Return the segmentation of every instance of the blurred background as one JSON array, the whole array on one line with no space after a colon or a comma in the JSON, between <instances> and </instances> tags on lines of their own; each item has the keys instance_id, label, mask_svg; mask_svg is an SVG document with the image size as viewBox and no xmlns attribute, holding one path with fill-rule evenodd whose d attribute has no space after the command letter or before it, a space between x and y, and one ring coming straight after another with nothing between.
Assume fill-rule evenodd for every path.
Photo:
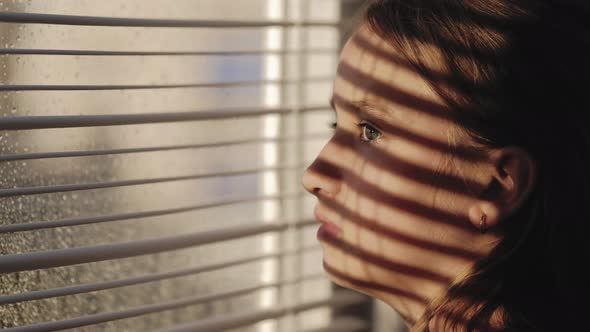
<instances>
[{"instance_id":1,"label":"blurred background","mask_svg":"<svg viewBox=\"0 0 590 332\"><path fill-rule=\"evenodd\" d=\"M321 249L316 240L317 223L312 218L313 197L303 193L299 177L329 137L333 116L328 106L339 50L363 1L343 0L51 0L0 0L0 237L0 326L8 330L143 331L246 331L269 332L322 331L404 331L393 310L368 297L333 285L323 274Z\"/></svg>"}]
</instances>

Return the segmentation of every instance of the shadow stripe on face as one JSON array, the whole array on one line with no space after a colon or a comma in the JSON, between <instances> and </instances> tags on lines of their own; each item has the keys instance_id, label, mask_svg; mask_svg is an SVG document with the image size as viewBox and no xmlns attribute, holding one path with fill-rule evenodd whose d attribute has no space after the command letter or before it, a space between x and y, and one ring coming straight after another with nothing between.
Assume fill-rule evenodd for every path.
<instances>
[{"instance_id":1,"label":"shadow stripe on face","mask_svg":"<svg viewBox=\"0 0 590 332\"><path fill-rule=\"evenodd\" d=\"M449 120L449 110L443 105L417 97L392 86L385 82L375 79L355 68L343 60L339 64L337 70L337 78L341 78L356 87L380 97L392 103L402 105L415 111L420 112L439 119Z\"/></svg>"},{"instance_id":2,"label":"shadow stripe on face","mask_svg":"<svg viewBox=\"0 0 590 332\"><path fill-rule=\"evenodd\" d=\"M442 153L451 153L458 158L469 161L481 161L487 159L485 152L464 146L450 147L448 143L439 141L420 135L398 126L387 123L379 122L371 117L369 114L365 114L370 121L378 122L380 129L392 135L402 137L402 138L411 142ZM338 94L334 93L333 97L334 105L346 112L352 115L363 114L363 111L349 100Z\"/></svg>"},{"instance_id":3,"label":"shadow stripe on face","mask_svg":"<svg viewBox=\"0 0 590 332\"><path fill-rule=\"evenodd\" d=\"M373 282L358 279L345 274L339 271L334 267L330 265L324 260L323 265L324 269L329 273L358 287L361 288L373 289L390 294L402 297L424 304L428 303L427 299L411 292L402 289Z\"/></svg>"},{"instance_id":4,"label":"shadow stripe on face","mask_svg":"<svg viewBox=\"0 0 590 332\"><path fill-rule=\"evenodd\" d=\"M401 242L418 248L453 257L463 259L467 261L472 261L480 259L485 256L476 252L461 248L444 245L421 239L405 234L390 228L374 220L362 216L358 213L347 208L343 205L331 199L323 198L320 201L321 204L341 216L346 220L360 227L377 233L388 238L394 242Z\"/></svg>"},{"instance_id":5,"label":"shadow stripe on face","mask_svg":"<svg viewBox=\"0 0 590 332\"><path fill-rule=\"evenodd\" d=\"M386 206L390 206L408 213L430 220L430 221L444 224L471 232L475 232L474 228L466 217L458 216L448 212L442 211L408 199L402 198L386 191L373 184L367 182L352 172L330 162L320 159L316 159L309 170L316 173L324 177L331 178L331 181L340 181L344 183L352 189L368 197L373 200ZM316 172L321 169L322 173Z\"/></svg>"},{"instance_id":6,"label":"shadow stripe on face","mask_svg":"<svg viewBox=\"0 0 590 332\"><path fill-rule=\"evenodd\" d=\"M352 45L358 48L359 50L364 51L380 59L389 64L405 68L406 70L415 71L416 69L414 65L404 57L399 56L376 45L369 40L364 34L356 33L350 39ZM431 69L430 72L433 76L432 78L439 82L448 82L451 78L449 75L437 70ZM382 41L380 42L384 43L386 42Z\"/></svg>"},{"instance_id":7,"label":"shadow stripe on face","mask_svg":"<svg viewBox=\"0 0 590 332\"><path fill-rule=\"evenodd\" d=\"M384 49L372 43L365 36L358 33L351 37L352 44L361 50L374 56L391 65L399 66L411 71L416 72L420 63L415 63L413 64L407 59ZM439 85L445 85L451 87L464 87L481 88L484 86L473 81L472 77L458 76L452 76L440 70L429 67L430 68L425 68L428 79L435 82ZM493 58L488 56L489 60ZM428 51L425 48L424 51Z\"/></svg>"},{"instance_id":8,"label":"shadow stripe on face","mask_svg":"<svg viewBox=\"0 0 590 332\"><path fill-rule=\"evenodd\" d=\"M476 182L455 175L447 174L437 173L430 169L400 159L393 156L382 148L375 145L367 144L363 144L363 150L370 158L362 157L368 163L384 172L391 173L412 181L438 189L442 189L463 196L476 198L478 195L473 193L481 193L486 187ZM358 153L351 148L359 144L358 139L354 134L340 130L328 144L334 144L343 150L348 150L353 153Z\"/></svg>"},{"instance_id":9,"label":"shadow stripe on face","mask_svg":"<svg viewBox=\"0 0 590 332\"><path fill-rule=\"evenodd\" d=\"M443 284L451 282L451 278L429 270L390 260L372 253L364 249L349 243L339 238L328 236L323 241L343 251L343 253L353 256L364 262L366 262L390 271L415 278L424 279Z\"/></svg>"},{"instance_id":10,"label":"shadow stripe on face","mask_svg":"<svg viewBox=\"0 0 590 332\"><path fill-rule=\"evenodd\" d=\"M348 275L340 271L323 260L323 267L326 272L342 280L343 280L360 289L368 289L383 292L398 297L407 299L416 302L425 306L429 304L430 300L417 294L398 288L371 281L362 280ZM465 326L468 321L464 315L448 308L442 308L436 317L443 318L447 318L456 323ZM504 331L500 328L491 326L489 323L479 323L475 326L481 330L479 331L495 332ZM402 317L404 321L412 325L416 323L416 321L400 312L396 311Z\"/></svg>"}]
</instances>

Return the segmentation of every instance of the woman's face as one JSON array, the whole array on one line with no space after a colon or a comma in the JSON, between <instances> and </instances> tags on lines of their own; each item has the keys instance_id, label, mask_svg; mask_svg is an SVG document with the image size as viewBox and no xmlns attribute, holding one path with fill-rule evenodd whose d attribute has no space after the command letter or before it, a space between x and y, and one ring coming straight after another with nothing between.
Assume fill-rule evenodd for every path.
<instances>
[{"instance_id":1,"label":"woman's face","mask_svg":"<svg viewBox=\"0 0 590 332\"><path fill-rule=\"evenodd\" d=\"M442 101L417 74L397 61L400 55L382 39L363 27L348 42L342 51L334 86L333 102L336 120L334 135L304 174L303 183L306 189L319 198L314 213L321 224L318 237L324 251L324 269L335 283L372 295L388 303L410 322L414 321L422 314L425 304L443 291L451 280L491 250L497 238L490 234L482 235L467 219L468 208L474 201L473 193L480 192L485 180L478 175L485 166L473 153L463 153L461 147L469 143L467 136L461 134L455 123L446 117ZM449 149L451 140L458 149Z\"/></svg>"}]
</instances>

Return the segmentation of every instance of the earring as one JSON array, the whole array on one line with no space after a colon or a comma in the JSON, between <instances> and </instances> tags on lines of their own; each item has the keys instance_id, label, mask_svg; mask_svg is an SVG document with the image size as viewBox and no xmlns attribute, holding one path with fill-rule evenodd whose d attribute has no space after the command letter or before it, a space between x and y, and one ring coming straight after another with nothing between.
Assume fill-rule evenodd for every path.
<instances>
[{"instance_id":1,"label":"earring","mask_svg":"<svg viewBox=\"0 0 590 332\"><path fill-rule=\"evenodd\" d=\"M487 226L486 222L487 218L486 214L484 213L481 218L480 221L480 232L481 234L485 234L487 230Z\"/></svg>"}]
</instances>

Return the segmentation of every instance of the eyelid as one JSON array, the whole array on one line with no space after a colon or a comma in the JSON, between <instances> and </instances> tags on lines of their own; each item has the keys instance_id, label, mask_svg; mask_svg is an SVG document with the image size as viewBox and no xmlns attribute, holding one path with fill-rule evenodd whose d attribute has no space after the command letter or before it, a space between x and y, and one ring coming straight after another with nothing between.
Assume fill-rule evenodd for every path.
<instances>
[{"instance_id":1,"label":"eyelid","mask_svg":"<svg viewBox=\"0 0 590 332\"><path fill-rule=\"evenodd\" d=\"M361 126L369 125L369 126L373 127L373 128L378 130L381 134L383 134L383 130L377 125L373 122L368 120L361 120L358 125Z\"/></svg>"}]
</instances>

